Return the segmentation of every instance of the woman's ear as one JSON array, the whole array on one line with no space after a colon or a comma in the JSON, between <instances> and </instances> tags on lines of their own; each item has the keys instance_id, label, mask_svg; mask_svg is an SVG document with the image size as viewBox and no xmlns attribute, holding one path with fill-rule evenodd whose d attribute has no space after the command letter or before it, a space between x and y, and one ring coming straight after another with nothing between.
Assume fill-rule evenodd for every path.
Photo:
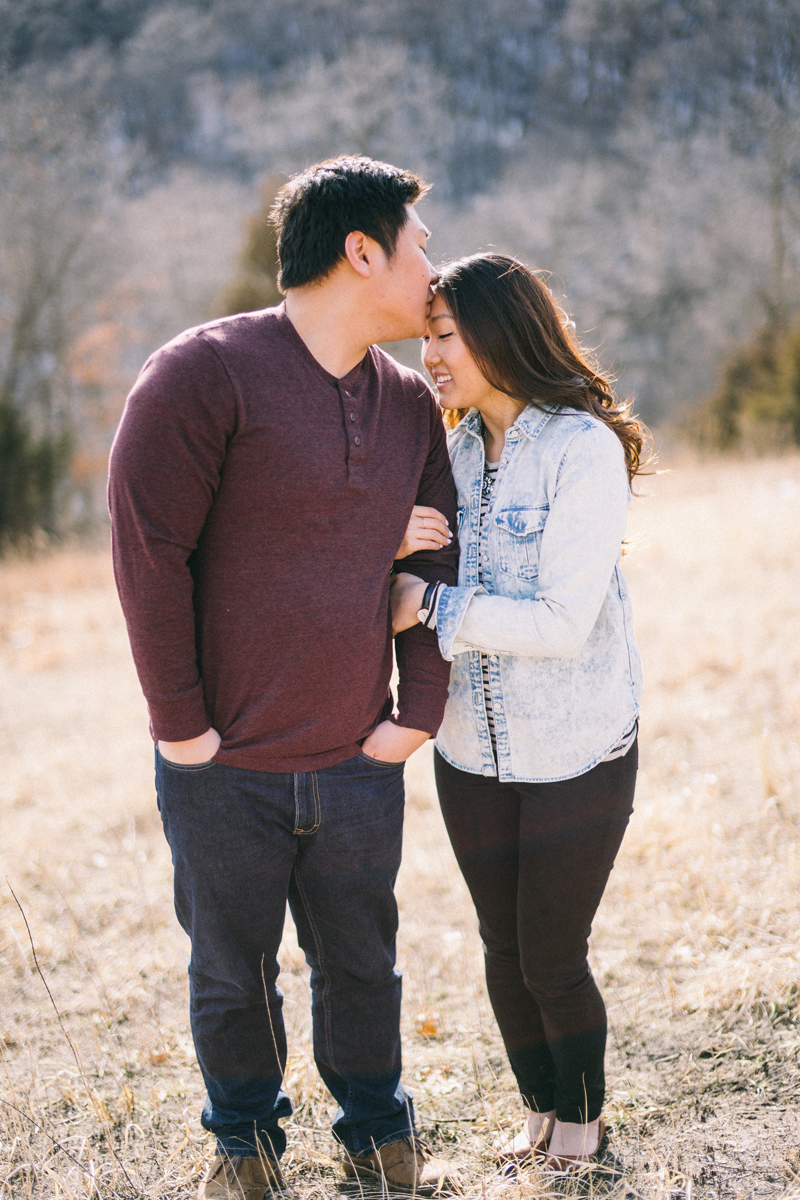
<instances>
[{"instance_id":1,"label":"woman's ear","mask_svg":"<svg viewBox=\"0 0 800 1200\"><path fill-rule=\"evenodd\" d=\"M360 275L365 278L369 277L371 273L371 259L374 254L375 242L359 231L353 231L347 235L345 242L345 256L353 269Z\"/></svg>"}]
</instances>

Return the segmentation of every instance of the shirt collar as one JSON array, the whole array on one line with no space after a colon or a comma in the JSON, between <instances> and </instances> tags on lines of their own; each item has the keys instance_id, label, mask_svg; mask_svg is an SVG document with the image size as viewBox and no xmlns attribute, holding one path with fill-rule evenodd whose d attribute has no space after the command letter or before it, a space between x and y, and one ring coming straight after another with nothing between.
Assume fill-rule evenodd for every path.
<instances>
[{"instance_id":1,"label":"shirt collar","mask_svg":"<svg viewBox=\"0 0 800 1200\"><path fill-rule=\"evenodd\" d=\"M558 411L558 406L548 405L543 410L527 404L508 432L516 429L529 438L534 439L541 430L543 425L550 417L554 411ZM479 411L473 408L461 422L459 428L463 425L465 433L469 433L478 438L482 438L482 421Z\"/></svg>"},{"instance_id":2,"label":"shirt collar","mask_svg":"<svg viewBox=\"0 0 800 1200\"><path fill-rule=\"evenodd\" d=\"M317 375L332 386L340 386L355 390L368 373L372 362L372 350L371 346L360 362L345 376L338 378L327 371L314 357L297 331L286 311L285 300L275 310L279 328L298 356Z\"/></svg>"}]
</instances>

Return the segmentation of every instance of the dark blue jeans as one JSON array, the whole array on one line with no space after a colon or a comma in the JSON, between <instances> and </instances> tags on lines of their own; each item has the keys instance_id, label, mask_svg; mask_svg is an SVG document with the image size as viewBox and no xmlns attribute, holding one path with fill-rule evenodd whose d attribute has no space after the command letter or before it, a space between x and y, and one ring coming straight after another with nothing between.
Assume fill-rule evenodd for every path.
<instances>
[{"instance_id":1,"label":"dark blue jeans","mask_svg":"<svg viewBox=\"0 0 800 1200\"><path fill-rule=\"evenodd\" d=\"M201 1120L226 1154L281 1156L287 1144L278 1120L292 1114L291 1102L282 1087L286 1048L277 958L288 901L311 974L314 1055L321 1076L340 1106L333 1125L334 1136L354 1155L413 1133L412 1100L401 1084L400 1008L402 979L395 967L397 909L393 890L401 856L404 801L403 764L381 764L361 756L312 773L276 774L208 763L184 768L169 763L156 753L156 783L160 812L175 867L175 913L191 940L190 985L191 1025L197 1055L208 1093Z\"/></svg>"}]
</instances>

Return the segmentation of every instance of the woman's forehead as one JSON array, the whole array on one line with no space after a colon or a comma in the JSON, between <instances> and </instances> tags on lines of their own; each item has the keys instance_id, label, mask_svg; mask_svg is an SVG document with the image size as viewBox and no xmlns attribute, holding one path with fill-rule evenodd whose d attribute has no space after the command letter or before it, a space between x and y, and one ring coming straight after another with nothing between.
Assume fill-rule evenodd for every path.
<instances>
[{"instance_id":1,"label":"woman's forehead","mask_svg":"<svg viewBox=\"0 0 800 1200\"><path fill-rule=\"evenodd\" d=\"M454 319L443 297L435 293L431 306L429 321L433 322L445 318L452 320Z\"/></svg>"}]
</instances>

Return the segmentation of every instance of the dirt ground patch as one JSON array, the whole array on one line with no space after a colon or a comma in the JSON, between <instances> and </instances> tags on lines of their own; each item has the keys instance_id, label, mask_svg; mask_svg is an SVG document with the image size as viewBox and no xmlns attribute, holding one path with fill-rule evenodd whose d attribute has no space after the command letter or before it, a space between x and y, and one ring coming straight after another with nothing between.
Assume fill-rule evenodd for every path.
<instances>
[{"instance_id":1,"label":"dirt ground patch","mask_svg":"<svg viewBox=\"0 0 800 1200\"><path fill-rule=\"evenodd\" d=\"M683 463L645 485L651 496L633 505L628 570L647 678L636 811L595 926L592 961L609 1007L608 1145L600 1168L567 1184L532 1172L506 1179L493 1168L492 1146L520 1123L521 1112L485 994L475 918L441 824L426 748L409 764L406 851L399 884L405 1068L424 1136L461 1165L468 1195L521 1197L800 1197L797 990L800 956L797 912L800 880L800 593L796 561L800 534L800 459L789 457L750 463ZM172 912L170 865L153 797L151 745L105 551L70 551L0 566L0 811L0 1111L0 1197L191 1197L210 1153L209 1140L198 1124L203 1091L187 1030L186 941ZM333 1106L313 1067L306 968L290 923L284 940L281 976L290 1046L287 1084L296 1106L288 1127L287 1175L298 1197L355 1194L344 1185L329 1130Z\"/></svg>"}]
</instances>

